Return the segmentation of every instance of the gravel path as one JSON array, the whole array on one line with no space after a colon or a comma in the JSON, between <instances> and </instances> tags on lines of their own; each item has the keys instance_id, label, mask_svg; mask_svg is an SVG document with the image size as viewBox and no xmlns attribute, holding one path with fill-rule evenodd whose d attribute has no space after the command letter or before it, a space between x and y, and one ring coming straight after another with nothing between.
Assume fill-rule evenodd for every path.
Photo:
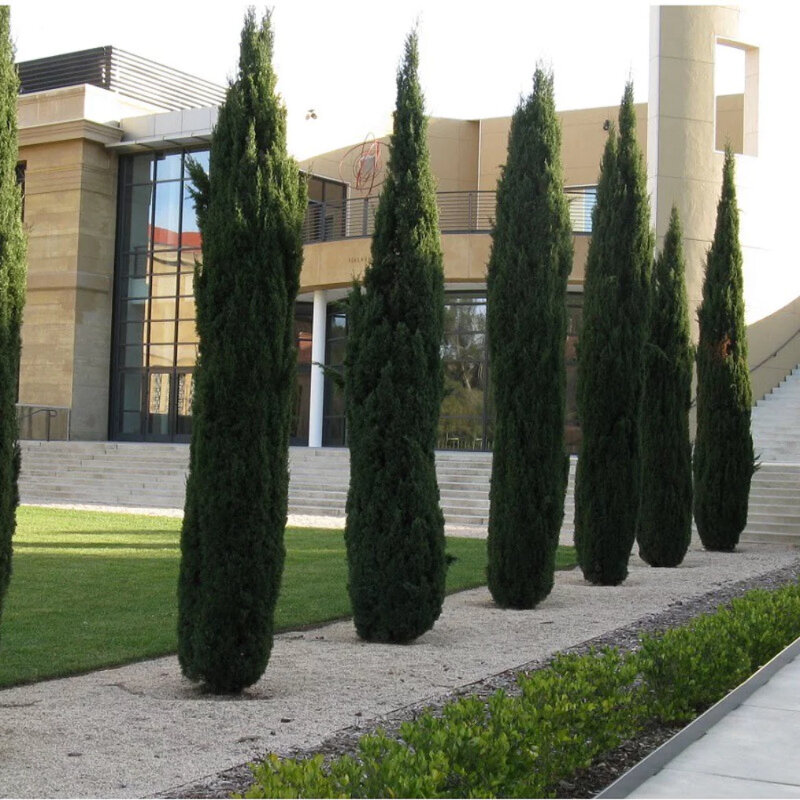
<instances>
[{"instance_id":1,"label":"gravel path","mask_svg":"<svg viewBox=\"0 0 800 800\"><path fill-rule=\"evenodd\" d=\"M593 587L576 570L558 573L553 593L534 611L503 611L493 606L486 588L451 595L434 629L406 647L359 642L350 621L278 636L265 676L241 697L210 697L182 678L174 656L95 673L0 691L0 797L139 797L164 793L185 794L189 786L268 752L282 753L316 747L343 728L368 725L405 707L435 700L464 686L532 662L708 592L797 562L797 548L748 544L733 554L707 553L694 546L681 569L652 570L634 556L628 580L621 587Z\"/></svg>"}]
</instances>

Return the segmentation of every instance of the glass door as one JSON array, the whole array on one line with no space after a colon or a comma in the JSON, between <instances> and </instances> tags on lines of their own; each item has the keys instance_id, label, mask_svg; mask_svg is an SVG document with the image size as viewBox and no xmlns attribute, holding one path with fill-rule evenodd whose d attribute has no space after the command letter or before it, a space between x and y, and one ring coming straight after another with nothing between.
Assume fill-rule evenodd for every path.
<instances>
[{"instance_id":1,"label":"glass door","mask_svg":"<svg viewBox=\"0 0 800 800\"><path fill-rule=\"evenodd\" d=\"M178 370L176 374L176 393L174 432L174 441L190 441L192 428L192 406L194 387L194 376L192 370Z\"/></svg>"},{"instance_id":2,"label":"glass door","mask_svg":"<svg viewBox=\"0 0 800 800\"><path fill-rule=\"evenodd\" d=\"M172 371L150 371L148 375L146 400L145 405L145 439L152 441L171 441L172 393Z\"/></svg>"}]
</instances>

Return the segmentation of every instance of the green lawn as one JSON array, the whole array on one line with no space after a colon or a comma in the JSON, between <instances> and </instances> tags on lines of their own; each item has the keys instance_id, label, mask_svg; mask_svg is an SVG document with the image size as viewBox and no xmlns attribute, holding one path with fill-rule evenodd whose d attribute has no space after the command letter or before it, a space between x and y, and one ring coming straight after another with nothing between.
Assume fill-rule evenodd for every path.
<instances>
[{"instance_id":1,"label":"green lawn","mask_svg":"<svg viewBox=\"0 0 800 800\"><path fill-rule=\"evenodd\" d=\"M179 557L180 520L173 518L20 507L14 545L13 574L0 625L0 686L29 682L172 653L176 650L176 588ZM287 560L276 615L277 630L297 628L349 616L343 532L314 529L286 529ZM447 551L458 559L448 569L447 593L485 584L486 548L484 540L447 538ZM559 569L575 565L573 548L559 548Z\"/></svg>"}]
</instances>

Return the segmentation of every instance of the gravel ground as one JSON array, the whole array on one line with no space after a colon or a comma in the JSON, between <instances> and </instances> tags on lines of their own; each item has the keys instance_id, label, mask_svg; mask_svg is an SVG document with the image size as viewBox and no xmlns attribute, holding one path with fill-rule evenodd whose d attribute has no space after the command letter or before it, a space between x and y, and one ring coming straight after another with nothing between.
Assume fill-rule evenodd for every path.
<instances>
[{"instance_id":1,"label":"gravel ground","mask_svg":"<svg viewBox=\"0 0 800 800\"><path fill-rule=\"evenodd\" d=\"M563 651L582 655L592 649L611 645L625 652L635 648L642 633L654 633L686 623L696 616L712 612L754 588L775 589L800 578L800 559L788 566L726 585L696 597L675 601L664 611L647 615L630 624L607 632ZM284 755L303 758L322 753L327 759L346 754L355 754L359 737L379 728L389 734L399 735L399 726L427 711L435 713L446 703L465 695L487 698L500 688L510 695L518 694L517 675L546 667L550 661L549 656L460 687L436 697L398 709L382 718L350 726L337 732L319 745L311 748L298 748ZM653 724L633 739L625 741L612 751L599 756L591 766L560 782L554 789L557 798L592 798L678 732L682 726ZM249 765L243 764L218 774L164 793L160 797L229 797L232 792L244 792L252 782Z\"/></svg>"},{"instance_id":2,"label":"gravel ground","mask_svg":"<svg viewBox=\"0 0 800 800\"><path fill-rule=\"evenodd\" d=\"M634 556L628 580L620 587L597 587L587 584L577 570L558 573L553 593L534 611L502 611L494 606L485 587L450 596L434 629L406 647L359 642L350 621L278 636L264 677L240 697L212 697L182 678L175 658L163 658L81 676L0 691L0 797L123 797L220 793L220 774L268 752L283 754L312 751L331 741L386 723L464 691L491 690L557 651L572 648L632 624L653 624L661 613L679 617L688 599L731 588L732 584L786 567L797 568L797 548L746 544L735 554L707 553L694 546L679 570L654 570Z\"/></svg>"}]
</instances>

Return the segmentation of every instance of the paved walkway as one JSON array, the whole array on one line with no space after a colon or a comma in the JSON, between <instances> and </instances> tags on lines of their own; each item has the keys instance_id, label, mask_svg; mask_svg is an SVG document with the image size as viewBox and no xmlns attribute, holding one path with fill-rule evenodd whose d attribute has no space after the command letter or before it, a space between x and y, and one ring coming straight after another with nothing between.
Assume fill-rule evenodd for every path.
<instances>
[{"instance_id":1,"label":"paved walkway","mask_svg":"<svg viewBox=\"0 0 800 800\"><path fill-rule=\"evenodd\" d=\"M764 684L754 689L746 682L708 713L708 720L702 716L627 775L600 796L606 797L667 798L800 798L800 757L797 750L800 737L800 639L789 650L783 664L763 683L758 674L750 680L755 684ZM666 759L666 763L651 778L647 776Z\"/></svg>"}]
</instances>

